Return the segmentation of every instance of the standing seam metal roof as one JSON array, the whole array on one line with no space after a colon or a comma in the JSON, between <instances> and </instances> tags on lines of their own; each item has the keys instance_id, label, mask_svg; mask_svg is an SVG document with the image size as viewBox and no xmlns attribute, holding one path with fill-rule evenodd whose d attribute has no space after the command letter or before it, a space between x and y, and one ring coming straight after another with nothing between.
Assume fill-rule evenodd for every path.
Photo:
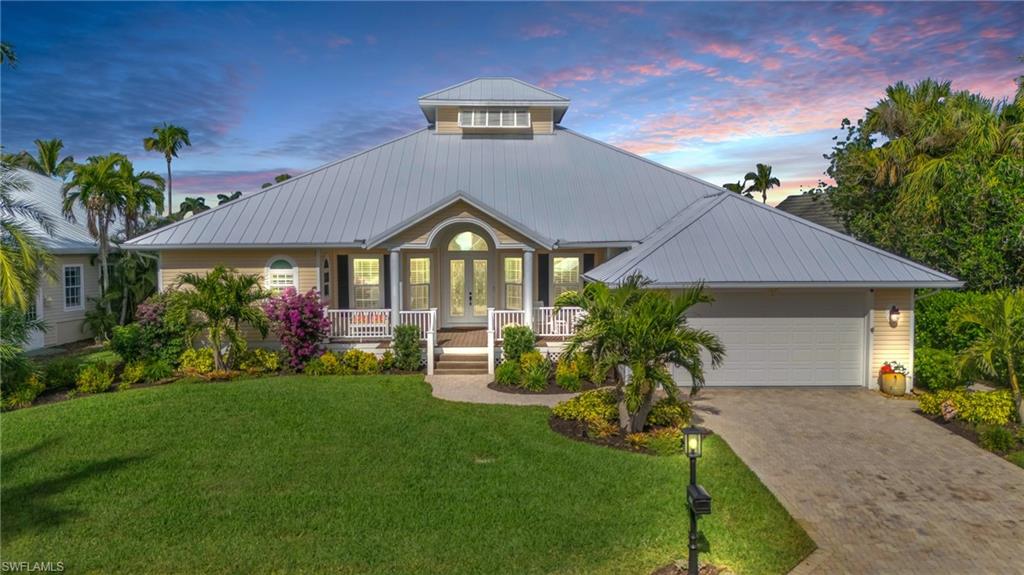
<instances>
[{"instance_id":1,"label":"standing seam metal roof","mask_svg":"<svg viewBox=\"0 0 1024 575\"><path fill-rule=\"evenodd\" d=\"M504 101L531 102L555 104L559 103L568 104L569 99L549 91L511 77L479 77L421 96L419 101L480 101L497 102Z\"/></svg>"},{"instance_id":2,"label":"standing seam metal roof","mask_svg":"<svg viewBox=\"0 0 1024 575\"><path fill-rule=\"evenodd\" d=\"M72 222L65 218L63 211L63 182L28 170L18 168L13 172L27 183L26 190L13 190L12 198L31 204L47 216L52 224L52 233L48 233L39 224L15 214L14 220L24 225L30 234L37 238L50 252L58 254L87 254L96 253L98 248L96 242L89 233L85 222L87 216L84 208L77 204L72 208L76 221Z\"/></svg>"}]
</instances>

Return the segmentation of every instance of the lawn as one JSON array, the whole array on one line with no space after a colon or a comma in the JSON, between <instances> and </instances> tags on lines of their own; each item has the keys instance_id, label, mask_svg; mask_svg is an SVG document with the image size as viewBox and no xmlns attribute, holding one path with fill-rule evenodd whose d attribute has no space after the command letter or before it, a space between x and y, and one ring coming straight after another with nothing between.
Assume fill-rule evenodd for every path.
<instances>
[{"instance_id":1,"label":"lawn","mask_svg":"<svg viewBox=\"0 0 1024 575\"><path fill-rule=\"evenodd\" d=\"M185 383L99 395L2 415L2 561L63 561L68 571L118 572L551 573L642 573L686 555L685 464L683 457L652 457L574 442L548 430L548 409L452 403L434 399L420 377L308 377L296 376L221 383ZM711 437L700 462L701 481L714 496L714 514L701 522L710 544L709 560L743 573L785 573L814 548L809 538L722 440Z\"/></svg>"}]
</instances>

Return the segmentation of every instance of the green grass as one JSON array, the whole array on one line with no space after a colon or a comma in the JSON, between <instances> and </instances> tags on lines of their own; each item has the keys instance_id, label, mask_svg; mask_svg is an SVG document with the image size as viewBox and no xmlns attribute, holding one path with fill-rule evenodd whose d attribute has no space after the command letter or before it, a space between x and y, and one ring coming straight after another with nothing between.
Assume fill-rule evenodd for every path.
<instances>
[{"instance_id":1,"label":"green grass","mask_svg":"<svg viewBox=\"0 0 1024 575\"><path fill-rule=\"evenodd\" d=\"M574 442L548 430L548 409L452 403L434 399L420 377L313 378L297 376L211 384L188 383L98 395L2 415L2 561L64 561L69 572L142 573L308 572L361 573L644 573L685 555L687 521L685 510L686 461L678 456L657 458ZM743 573L785 573L813 549L810 539L723 441L715 436L706 441L700 480L714 496L714 514L700 522L710 544L709 560Z\"/></svg>"},{"instance_id":2,"label":"green grass","mask_svg":"<svg viewBox=\"0 0 1024 575\"><path fill-rule=\"evenodd\" d=\"M1024 469L1024 451L1018 451L1009 454L1006 457L1007 460Z\"/></svg>"}]
</instances>

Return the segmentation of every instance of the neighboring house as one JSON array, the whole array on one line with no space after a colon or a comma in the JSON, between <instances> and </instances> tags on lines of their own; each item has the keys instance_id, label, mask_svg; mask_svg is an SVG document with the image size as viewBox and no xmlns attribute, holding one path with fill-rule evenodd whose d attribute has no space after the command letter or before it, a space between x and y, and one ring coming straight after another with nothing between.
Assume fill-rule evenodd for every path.
<instances>
[{"instance_id":1,"label":"neighboring house","mask_svg":"<svg viewBox=\"0 0 1024 575\"><path fill-rule=\"evenodd\" d=\"M62 181L19 168L16 173L29 184L24 192L14 191L15 197L33 204L50 219L53 225L52 233L48 233L34 221L24 221L31 233L38 237L54 258L53 277L45 276L29 310L30 315L43 319L47 325L47 331L34 333L27 349L55 346L90 338L92 334L83 329L85 314L90 298L98 298L100 294L98 267L93 263L97 252L97 245L87 231L84 209L75 206L76 223L68 221L63 214Z\"/></svg>"},{"instance_id":2,"label":"neighboring house","mask_svg":"<svg viewBox=\"0 0 1024 575\"><path fill-rule=\"evenodd\" d=\"M801 194L788 196L776 206L776 208L835 231L842 233L848 233L842 221L835 213L827 193L817 193L815 194Z\"/></svg>"},{"instance_id":3,"label":"neighboring house","mask_svg":"<svg viewBox=\"0 0 1024 575\"><path fill-rule=\"evenodd\" d=\"M637 270L669 290L703 280L717 300L695 311L695 322L715 331L729 348L725 366L709 375L709 385L874 385L879 364L890 359L912 365L914 288L956 288L960 281L561 126L570 100L512 78L480 78L425 95L418 100L427 124L419 130L133 240L128 248L160 252L160 285L166 289L184 272L204 272L219 263L262 275L269 288L319 289L331 311L332 340L342 342L386 340L397 323L419 324L432 368L435 344L443 354L484 350L494 355L505 324L529 323L544 340L572 335L578 310L553 311L552 304L559 292L580 289L586 279L615 283Z\"/></svg>"}]
</instances>

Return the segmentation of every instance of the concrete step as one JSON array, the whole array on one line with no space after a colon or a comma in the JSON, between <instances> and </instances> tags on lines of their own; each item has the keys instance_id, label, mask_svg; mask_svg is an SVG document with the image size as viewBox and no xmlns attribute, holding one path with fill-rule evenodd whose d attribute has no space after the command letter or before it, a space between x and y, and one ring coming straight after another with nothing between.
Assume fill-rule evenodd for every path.
<instances>
[{"instance_id":1,"label":"concrete step","mask_svg":"<svg viewBox=\"0 0 1024 575\"><path fill-rule=\"evenodd\" d=\"M471 369L482 369L486 372L487 364L486 359L479 361L475 360L449 359L445 359L442 361L440 360L435 362L435 368L451 368L456 369L460 368Z\"/></svg>"},{"instance_id":2,"label":"concrete step","mask_svg":"<svg viewBox=\"0 0 1024 575\"><path fill-rule=\"evenodd\" d=\"M439 367L435 366L434 374L439 375L479 375L488 373L486 366L469 368L462 367L458 368Z\"/></svg>"}]
</instances>

